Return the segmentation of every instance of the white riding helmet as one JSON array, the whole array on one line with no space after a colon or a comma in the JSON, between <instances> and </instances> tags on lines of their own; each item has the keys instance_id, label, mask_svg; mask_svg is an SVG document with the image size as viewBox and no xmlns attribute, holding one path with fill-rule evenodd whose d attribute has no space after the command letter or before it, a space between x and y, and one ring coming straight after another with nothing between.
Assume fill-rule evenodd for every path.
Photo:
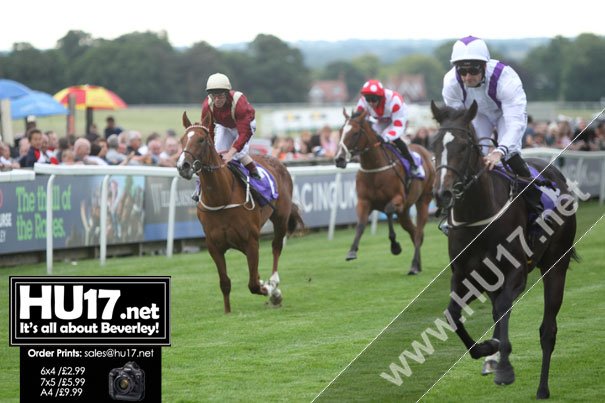
<instances>
[{"instance_id":1,"label":"white riding helmet","mask_svg":"<svg viewBox=\"0 0 605 403\"><path fill-rule=\"evenodd\" d=\"M470 60L479 60L487 63L490 59L490 54L486 44L482 39L471 36L463 38L456 41L453 47L450 61L452 64L459 61Z\"/></svg>"},{"instance_id":2,"label":"white riding helmet","mask_svg":"<svg viewBox=\"0 0 605 403\"><path fill-rule=\"evenodd\" d=\"M231 90L232 88L229 79L226 75L220 73L216 73L209 76L206 87L206 91L217 90Z\"/></svg>"}]
</instances>

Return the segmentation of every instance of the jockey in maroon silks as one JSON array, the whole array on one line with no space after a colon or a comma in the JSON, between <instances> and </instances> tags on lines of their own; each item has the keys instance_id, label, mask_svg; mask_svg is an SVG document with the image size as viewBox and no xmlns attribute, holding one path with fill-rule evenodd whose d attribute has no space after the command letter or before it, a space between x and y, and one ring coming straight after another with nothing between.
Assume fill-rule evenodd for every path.
<instances>
[{"instance_id":1,"label":"jockey in maroon silks","mask_svg":"<svg viewBox=\"0 0 605 403\"><path fill-rule=\"evenodd\" d=\"M233 90L229 79L225 74L215 73L208 78L206 88L208 95L204 100L202 106L202 122L207 114L211 114L213 123L208 127L210 135L214 138L216 150L221 154L225 163L234 160L240 161L248 170L251 176L257 179L261 179L254 161L249 155L249 142L256 129L255 111L243 93ZM197 190L192 197L195 201L198 196Z\"/></svg>"},{"instance_id":2,"label":"jockey in maroon silks","mask_svg":"<svg viewBox=\"0 0 605 403\"><path fill-rule=\"evenodd\" d=\"M249 141L256 130L255 111L243 93L233 90L228 77L220 73L215 73L208 78L206 89L209 95L205 98L202 108L202 117L208 113L212 115L214 125L208 127L210 134L214 136L216 151L223 152L222 157L226 163L234 159L240 161L256 179L260 179L255 163L249 155Z\"/></svg>"}]
</instances>

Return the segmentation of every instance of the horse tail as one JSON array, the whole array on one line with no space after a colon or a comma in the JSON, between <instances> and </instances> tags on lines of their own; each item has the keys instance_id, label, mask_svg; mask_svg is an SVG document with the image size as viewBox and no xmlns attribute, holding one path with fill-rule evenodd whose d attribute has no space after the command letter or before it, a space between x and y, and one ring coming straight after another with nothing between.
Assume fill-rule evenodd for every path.
<instances>
[{"instance_id":1,"label":"horse tail","mask_svg":"<svg viewBox=\"0 0 605 403\"><path fill-rule=\"evenodd\" d=\"M572 259L576 262L581 262L581 258L579 254L577 252L575 248L576 247L572 247L570 251L569 250L570 258Z\"/></svg>"},{"instance_id":2,"label":"horse tail","mask_svg":"<svg viewBox=\"0 0 605 403\"><path fill-rule=\"evenodd\" d=\"M288 216L287 229L288 235L292 234L299 226L301 230L305 228L304 222L301 217L300 210L297 204L293 202L291 207L291 211L289 217Z\"/></svg>"}]
</instances>

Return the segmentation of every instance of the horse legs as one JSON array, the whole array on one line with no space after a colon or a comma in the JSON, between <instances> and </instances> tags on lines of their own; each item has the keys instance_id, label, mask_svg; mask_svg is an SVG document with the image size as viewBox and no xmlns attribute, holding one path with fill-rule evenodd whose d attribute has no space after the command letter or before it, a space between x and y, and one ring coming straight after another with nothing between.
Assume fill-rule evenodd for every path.
<instances>
[{"instance_id":1,"label":"horse legs","mask_svg":"<svg viewBox=\"0 0 605 403\"><path fill-rule=\"evenodd\" d=\"M506 385L511 384L515 381L514 370L510 362L509 357L512 350L512 346L509 339L509 328L510 310L514 297L513 292L505 285L502 291L496 296L494 308L495 315L499 320L499 340L500 344L499 348L500 356L500 360L496 368L494 382L499 385Z\"/></svg>"},{"instance_id":2,"label":"horse legs","mask_svg":"<svg viewBox=\"0 0 605 403\"><path fill-rule=\"evenodd\" d=\"M549 371L551 356L555 346L556 341L557 327L556 317L561 306L563 298L566 273L565 266L560 263L543 277L544 287L544 311L543 320L539 330L540 332L540 340L542 351L542 363L540 381L537 393L537 399L543 399L549 398L550 394L548 384ZM545 270L542 271L544 276Z\"/></svg>"},{"instance_id":3,"label":"horse legs","mask_svg":"<svg viewBox=\"0 0 605 403\"><path fill-rule=\"evenodd\" d=\"M224 254L224 251L220 251L209 243L208 246L208 250L217 268L220 283L220 287L223 295L224 303L224 312L227 314L231 312L229 295L231 290L231 283L230 279L227 274L226 262Z\"/></svg>"},{"instance_id":4,"label":"horse legs","mask_svg":"<svg viewBox=\"0 0 605 403\"><path fill-rule=\"evenodd\" d=\"M396 240L396 235L393 224L393 210L392 205L388 205L385 210L387 217L388 226L389 232L389 239L391 243L391 253L394 255L398 255L402 252L401 245Z\"/></svg>"},{"instance_id":5,"label":"horse legs","mask_svg":"<svg viewBox=\"0 0 605 403\"><path fill-rule=\"evenodd\" d=\"M283 219L279 218L272 221L274 226L274 237L272 243L273 264L272 269L272 274L268 282L271 288L270 293L270 303L274 306L280 306L283 298L281 292L278 287L280 281L278 273L278 263L282 251L287 230L287 218Z\"/></svg>"},{"instance_id":6,"label":"horse legs","mask_svg":"<svg viewBox=\"0 0 605 403\"><path fill-rule=\"evenodd\" d=\"M268 294L267 290L261 286L258 269L259 259L259 242L258 237L251 238L248 240L248 244L246 250L246 256L248 265L249 273L249 280L248 287L251 293L255 294L264 295Z\"/></svg>"},{"instance_id":7,"label":"horse legs","mask_svg":"<svg viewBox=\"0 0 605 403\"><path fill-rule=\"evenodd\" d=\"M491 355L486 356L483 364L481 374L484 375L488 375L495 372L497 366L500 359L500 354L498 351ZM495 294L489 293L492 304L492 315L494 323L495 323L492 338L494 340L499 340L500 336L500 323L498 320L499 318L495 309Z\"/></svg>"},{"instance_id":8,"label":"horse legs","mask_svg":"<svg viewBox=\"0 0 605 403\"><path fill-rule=\"evenodd\" d=\"M456 269L454 269L451 286L451 298L447 309L447 313L456 333L468 350L471 357L475 359L493 354L498 350L499 344L498 340L494 339L488 340L481 343L476 343L466 330L463 324L467 319L461 315L463 307L471 315L473 311L468 306L473 300L478 298L483 299L482 293L472 286L470 290L463 282L464 277L456 273Z\"/></svg>"},{"instance_id":9,"label":"horse legs","mask_svg":"<svg viewBox=\"0 0 605 403\"><path fill-rule=\"evenodd\" d=\"M408 275L413 275L418 274L421 270L421 260L420 249L423 239L422 240L423 235L420 226L416 226L411 219L409 213L409 208L406 208L398 217L399 222L402 227L409 235L412 242L414 246L414 254L411 266Z\"/></svg>"},{"instance_id":10,"label":"horse legs","mask_svg":"<svg viewBox=\"0 0 605 403\"><path fill-rule=\"evenodd\" d=\"M360 239L364 231L368 221L368 217L370 212L370 207L368 202L364 200L358 200L357 209L357 220L356 231L354 239L349 251L346 257L346 261L353 260L357 258L357 253Z\"/></svg>"},{"instance_id":11,"label":"horse legs","mask_svg":"<svg viewBox=\"0 0 605 403\"><path fill-rule=\"evenodd\" d=\"M274 228L274 236L272 242L272 250L273 258L272 275L278 271L278 263L283 247L284 243L284 239L286 235L287 231L287 218L283 219L279 218L281 219L272 220Z\"/></svg>"}]
</instances>

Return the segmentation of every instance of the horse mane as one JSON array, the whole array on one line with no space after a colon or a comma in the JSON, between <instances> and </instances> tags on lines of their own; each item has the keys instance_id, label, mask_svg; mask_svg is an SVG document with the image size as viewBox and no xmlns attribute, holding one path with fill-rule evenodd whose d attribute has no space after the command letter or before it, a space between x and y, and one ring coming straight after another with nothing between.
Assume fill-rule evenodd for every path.
<instances>
[{"instance_id":1,"label":"horse mane","mask_svg":"<svg viewBox=\"0 0 605 403\"><path fill-rule=\"evenodd\" d=\"M457 120L464 116L467 111L466 109L456 109L450 106L444 106L441 110L446 117L452 120Z\"/></svg>"},{"instance_id":2,"label":"horse mane","mask_svg":"<svg viewBox=\"0 0 605 403\"><path fill-rule=\"evenodd\" d=\"M435 134L430 142L431 149L436 141L441 141L445 133L447 128L452 126L450 125L442 129L442 122L446 120L454 122L458 122L465 117L465 116L468 111L466 108L458 109L446 105L439 109L439 116L440 128L436 134ZM477 136L473 125L469 121L469 130L473 137L476 139ZM467 125L461 125L461 127L465 127Z\"/></svg>"}]
</instances>

